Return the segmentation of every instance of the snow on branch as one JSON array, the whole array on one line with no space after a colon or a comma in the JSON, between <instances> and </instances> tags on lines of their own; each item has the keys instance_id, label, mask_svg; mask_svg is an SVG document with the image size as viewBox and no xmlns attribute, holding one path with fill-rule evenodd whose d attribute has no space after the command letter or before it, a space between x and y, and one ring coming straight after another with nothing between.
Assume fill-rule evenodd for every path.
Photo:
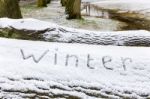
<instances>
[{"instance_id":1,"label":"snow on branch","mask_svg":"<svg viewBox=\"0 0 150 99\"><path fill-rule=\"evenodd\" d=\"M3 18L1 19L0 20L0 33L7 36L8 37L10 37L17 34L18 38L25 39L31 39L47 41L54 42L76 43L94 44L99 45L108 45L127 46L150 46L150 32L148 31L143 30L131 31L122 31L106 32L98 31L100 32L94 31L90 31L78 29L69 28L60 26L52 23L41 21L34 19L20 19L18 20ZM6 33L7 31L8 33L8 34Z\"/></svg>"}]
</instances>

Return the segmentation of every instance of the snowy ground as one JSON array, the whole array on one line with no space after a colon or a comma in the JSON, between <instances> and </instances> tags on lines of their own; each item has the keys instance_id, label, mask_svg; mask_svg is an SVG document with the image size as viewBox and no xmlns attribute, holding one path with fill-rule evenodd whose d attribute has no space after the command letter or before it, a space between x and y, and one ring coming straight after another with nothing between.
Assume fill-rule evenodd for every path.
<instances>
[{"instance_id":1,"label":"snowy ground","mask_svg":"<svg viewBox=\"0 0 150 99\"><path fill-rule=\"evenodd\" d=\"M122 98L139 99L145 99L150 98L150 58L149 47L141 47L109 46L82 44L53 43L51 42L31 41L10 39L4 38L0 38L0 98L13 98L17 99L28 98L44 98L48 99L55 98L71 98L80 99L78 98L86 99L103 98L118 99ZM64 41L74 40L83 41L84 43L88 41L91 42L94 37L95 41L96 42L100 40L96 38L100 38L102 41L114 44L124 45L126 40L133 42L133 40L138 41L142 39L144 44L145 39L149 45L150 38L149 40L150 35L149 31L142 30L138 31L129 31L107 32L100 32L69 28L52 23L50 22L57 22L60 24L58 19L62 19L60 17L56 17L56 19L49 22L40 21L35 19L23 19L15 20L4 18L0 19L0 28L5 28L23 30L35 31L48 30L43 36L48 39L52 36L57 40L61 42ZM50 11L44 9L41 11ZM38 10L35 15L39 13L39 10ZM45 14L41 16L44 18ZM50 20L48 19L42 19L45 20ZM55 15L50 16L54 17Z\"/></svg>"},{"instance_id":2,"label":"snowy ground","mask_svg":"<svg viewBox=\"0 0 150 99\"><path fill-rule=\"evenodd\" d=\"M109 19L97 18L93 17L83 16L84 20L66 20L65 9L65 8L61 6L59 1L52 1L51 4L48 5L48 7L40 9L35 6L37 5L33 5L22 7L21 6L22 10L22 11L24 18L32 18L30 17L37 19L50 22L57 23L57 24L69 27L76 28L84 29L89 30L99 30L106 31L121 30L122 26L123 27L127 25L123 22L122 22L115 20Z\"/></svg>"},{"instance_id":3,"label":"snowy ground","mask_svg":"<svg viewBox=\"0 0 150 99\"><path fill-rule=\"evenodd\" d=\"M150 6L149 8L150 4L150 1L148 0L101 0L103 1L96 0L98 1L91 4L95 5L99 6L98 7L106 9L111 9L118 10L121 12L119 13L131 12L143 14L150 20Z\"/></svg>"},{"instance_id":4,"label":"snowy ground","mask_svg":"<svg viewBox=\"0 0 150 99\"><path fill-rule=\"evenodd\" d=\"M37 8L36 5L29 5L21 7L22 13L25 19L26 18L30 18L30 17L41 20L57 23L57 24L69 27L76 28L84 29L89 30L95 30L100 31L98 30L105 31L110 31L127 30L144 29L149 30L150 25L148 21L143 20L149 18L148 14L144 15L138 14L131 11L131 13L128 13L128 11L120 10L116 13L122 14L124 14L119 17L125 17L125 19L130 18L135 18L131 24L129 21L124 21L116 19L113 19L110 17L115 15L112 15L106 10L111 9L106 7L103 8L106 9L103 16L103 11L100 9L102 8L101 5L97 5L101 2L108 1L106 0L102 0L97 3L96 4L91 2L91 12L90 10L91 15L91 16L82 16L84 20L66 20L66 16L64 12L65 12L64 7L61 6L59 1L52 1L51 4L47 5L49 6L45 8ZM129 6L134 7L134 4L132 3L128 3L125 5ZM136 18L140 18L140 22L138 21L137 20L137 25L134 21L136 21ZM108 2L108 4L113 5L115 5L115 3L111 4L113 2ZM82 12L83 15L85 15L85 8ZM112 8L114 10L116 11L115 7L114 9ZM95 17L96 16L98 16L99 17ZM115 2L117 1L112 1ZM129 14L130 16L127 15ZM94 17L91 17L92 16L94 16ZM122 6L121 4L120 6ZM96 5L96 9L95 7ZM106 4L107 6L107 3Z\"/></svg>"},{"instance_id":5,"label":"snowy ground","mask_svg":"<svg viewBox=\"0 0 150 99\"><path fill-rule=\"evenodd\" d=\"M150 48L146 47L123 47L105 46L101 46L78 44L49 43L36 41L28 41L8 39L0 38L0 85L0 97L10 98L11 97L19 98L20 97L30 97L34 96L39 95L46 97L51 97L59 95L70 95L80 97L85 99L93 97L125 98L136 98L141 99L150 97L150 66L149 68L150 60L150 54L149 52Z\"/></svg>"},{"instance_id":6,"label":"snowy ground","mask_svg":"<svg viewBox=\"0 0 150 99\"><path fill-rule=\"evenodd\" d=\"M114 19L118 20L127 24L126 26L122 27L122 30L133 30L142 29L149 30L150 32L150 9L149 4L150 6L150 1L148 0L93 0L88 0L86 1L91 1L90 4L85 3L84 5L87 5L87 10L83 10L82 13L85 15L98 17L108 19ZM83 0L85 1L87 0Z\"/></svg>"},{"instance_id":7,"label":"snowy ground","mask_svg":"<svg viewBox=\"0 0 150 99\"><path fill-rule=\"evenodd\" d=\"M108 98L136 98L141 99L150 97L150 66L149 68L150 60L150 53L148 53L150 49L149 47L126 47L108 46L77 44L52 43L48 42L32 41L28 41L9 39L0 38L0 90L0 97L6 97L4 98L13 97L17 98L26 97L51 97L56 98L61 97L74 96L79 97L85 99L94 97L95 98L101 97ZM22 30L32 30L39 31L45 29L56 30L63 29L63 31L68 30L74 32L69 32L65 33L59 32L57 33L61 36L59 40L68 40L72 39L71 37L78 33L85 39L88 35L94 35L95 38L98 35L102 35L105 37L111 35L116 38L115 34L121 37L127 36L129 39L133 37L137 42L137 37L141 36L144 37L149 37L149 31L135 31L113 32L99 32L83 30L79 30L70 28L63 27L52 23L41 21L34 19L23 19L15 20L4 18L0 19L0 27L7 28L14 28ZM55 36L56 31L48 32L49 34L47 37L51 34ZM123 43L121 39L117 42ZM108 38L108 42L110 42L110 38Z\"/></svg>"}]
</instances>

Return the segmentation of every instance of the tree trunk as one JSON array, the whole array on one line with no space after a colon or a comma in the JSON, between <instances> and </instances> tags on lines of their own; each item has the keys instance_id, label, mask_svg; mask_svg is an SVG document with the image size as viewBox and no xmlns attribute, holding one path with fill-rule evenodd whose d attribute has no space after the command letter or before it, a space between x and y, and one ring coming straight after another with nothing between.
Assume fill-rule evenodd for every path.
<instances>
[{"instance_id":1,"label":"tree trunk","mask_svg":"<svg viewBox=\"0 0 150 99\"><path fill-rule=\"evenodd\" d=\"M47 4L51 2L51 0L47 0Z\"/></svg>"},{"instance_id":2,"label":"tree trunk","mask_svg":"<svg viewBox=\"0 0 150 99\"><path fill-rule=\"evenodd\" d=\"M61 4L62 6L66 6L67 0L61 0Z\"/></svg>"},{"instance_id":3,"label":"tree trunk","mask_svg":"<svg viewBox=\"0 0 150 99\"><path fill-rule=\"evenodd\" d=\"M80 19L81 17L81 0L67 0L66 11L66 12L68 15L67 19Z\"/></svg>"},{"instance_id":4,"label":"tree trunk","mask_svg":"<svg viewBox=\"0 0 150 99\"><path fill-rule=\"evenodd\" d=\"M37 6L40 7L47 7L47 0L37 0Z\"/></svg>"},{"instance_id":5,"label":"tree trunk","mask_svg":"<svg viewBox=\"0 0 150 99\"><path fill-rule=\"evenodd\" d=\"M15 19L22 18L21 12L19 6L18 0L0 0L0 17L4 17L13 18Z\"/></svg>"}]
</instances>

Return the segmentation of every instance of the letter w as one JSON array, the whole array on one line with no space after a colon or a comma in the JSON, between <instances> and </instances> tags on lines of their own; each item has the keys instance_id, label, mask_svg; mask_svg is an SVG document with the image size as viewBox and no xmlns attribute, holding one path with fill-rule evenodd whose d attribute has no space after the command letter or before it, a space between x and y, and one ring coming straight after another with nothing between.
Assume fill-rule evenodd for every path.
<instances>
[{"instance_id":1,"label":"letter w","mask_svg":"<svg viewBox=\"0 0 150 99\"><path fill-rule=\"evenodd\" d=\"M36 59L34 55L33 54L26 56L25 57L24 50L20 49L21 53L22 56L24 60L26 60L30 58L32 58L35 63L39 63L44 56L50 51L48 50L46 50L40 57Z\"/></svg>"}]
</instances>

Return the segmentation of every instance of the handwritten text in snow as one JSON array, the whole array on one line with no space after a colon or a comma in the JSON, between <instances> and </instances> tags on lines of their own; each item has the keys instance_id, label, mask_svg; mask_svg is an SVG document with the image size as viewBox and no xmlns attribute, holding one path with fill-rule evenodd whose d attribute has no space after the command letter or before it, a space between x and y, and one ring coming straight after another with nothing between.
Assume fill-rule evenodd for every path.
<instances>
[{"instance_id":1,"label":"handwritten text in snow","mask_svg":"<svg viewBox=\"0 0 150 99\"><path fill-rule=\"evenodd\" d=\"M22 55L23 60L29 60L29 59L38 64L39 63L43 60L44 60L44 57L50 53L50 50L45 50L44 53L43 51L39 57L35 57L35 55L34 54L30 54L26 53L26 51L22 49L20 49L21 57ZM65 66L69 66L70 64L68 63L73 63L75 67L78 67L80 62L81 61L79 56L78 55L70 54L66 54L64 58L64 64ZM109 66L111 65L108 66L108 64L112 64L110 63L114 60L113 59L111 56L107 55L105 56L101 56L99 59L100 62L101 60L101 64L103 67L104 68L108 70L114 70L113 66ZM88 54L87 54L85 59L83 60L82 58L82 61L86 62L86 67L90 69L95 69L94 65L90 64L96 59L92 58L92 55ZM122 69L126 71L127 69L127 65L131 63L132 63L132 59L130 58L125 58L121 57L120 59L122 67ZM63 60L58 58L59 54L58 53L57 54L58 50L57 48L53 54L53 62L52 64L54 65L58 65L58 61Z\"/></svg>"}]
</instances>

